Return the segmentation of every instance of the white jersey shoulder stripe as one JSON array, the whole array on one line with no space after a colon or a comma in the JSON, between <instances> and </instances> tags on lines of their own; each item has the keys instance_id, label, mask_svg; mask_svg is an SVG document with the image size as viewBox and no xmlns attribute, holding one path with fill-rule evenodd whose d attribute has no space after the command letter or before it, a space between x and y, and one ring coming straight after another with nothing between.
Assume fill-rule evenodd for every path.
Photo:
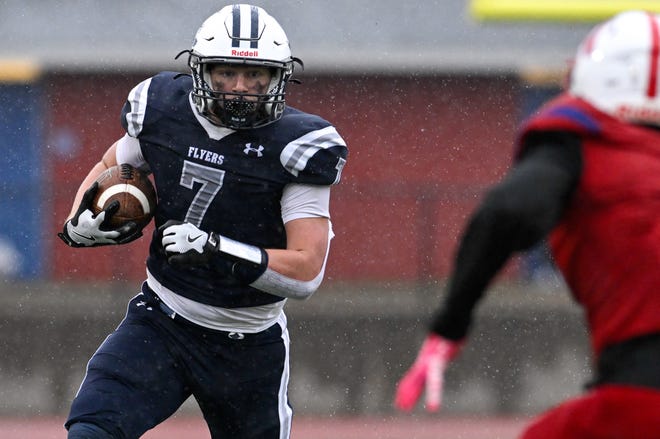
<instances>
[{"instance_id":1,"label":"white jersey shoulder stripe","mask_svg":"<svg viewBox=\"0 0 660 439\"><path fill-rule=\"evenodd\" d=\"M141 131L143 126L147 104L148 91L151 81L151 77L141 82L132 89L127 98L130 105L131 111L126 114L127 130L128 134L133 137L137 137Z\"/></svg>"},{"instance_id":2,"label":"white jersey shoulder stripe","mask_svg":"<svg viewBox=\"0 0 660 439\"><path fill-rule=\"evenodd\" d=\"M329 126L322 129L310 132L286 145L280 155L280 161L286 170L295 176L306 167L307 161L320 150L329 148L335 146L346 146L345 142L333 126Z\"/></svg>"}]
</instances>

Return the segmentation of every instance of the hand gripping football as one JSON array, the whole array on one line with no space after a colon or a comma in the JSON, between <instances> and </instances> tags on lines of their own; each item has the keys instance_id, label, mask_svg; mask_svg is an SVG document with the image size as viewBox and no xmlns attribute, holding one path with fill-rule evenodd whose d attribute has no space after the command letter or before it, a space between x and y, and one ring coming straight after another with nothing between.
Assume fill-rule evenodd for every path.
<instances>
[{"instance_id":1,"label":"hand gripping football","mask_svg":"<svg viewBox=\"0 0 660 439\"><path fill-rule=\"evenodd\" d=\"M147 174L127 164L123 164L106 169L97 179L98 190L94 199L92 209L95 216L110 205L115 200L119 202L119 208L116 213L106 220L104 228L116 229L131 221L137 223L139 229L144 228L149 222L154 214L157 202L157 197L154 187Z\"/></svg>"}]
</instances>

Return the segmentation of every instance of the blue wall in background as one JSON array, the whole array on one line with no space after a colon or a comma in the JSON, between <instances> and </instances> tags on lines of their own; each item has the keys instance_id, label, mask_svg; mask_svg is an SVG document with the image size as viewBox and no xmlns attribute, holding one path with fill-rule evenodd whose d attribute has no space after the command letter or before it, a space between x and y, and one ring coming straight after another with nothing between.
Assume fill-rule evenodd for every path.
<instances>
[{"instance_id":1,"label":"blue wall in background","mask_svg":"<svg viewBox=\"0 0 660 439\"><path fill-rule=\"evenodd\" d=\"M41 111L41 100L39 87L33 84L18 84L8 83L0 85L0 188L0 276L22 278L34 278L42 275L44 250L42 233L48 213L42 210L47 204L42 203L43 184L42 153L41 149L43 133Z\"/></svg>"}]
</instances>

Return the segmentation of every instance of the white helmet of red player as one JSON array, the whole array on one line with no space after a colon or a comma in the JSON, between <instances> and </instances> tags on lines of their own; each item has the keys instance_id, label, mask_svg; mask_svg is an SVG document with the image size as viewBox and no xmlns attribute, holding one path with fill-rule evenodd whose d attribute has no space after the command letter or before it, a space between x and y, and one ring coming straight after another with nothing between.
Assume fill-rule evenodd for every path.
<instances>
[{"instance_id":1,"label":"white helmet of red player","mask_svg":"<svg viewBox=\"0 0 660 439\"><path fill-rule=\"evenodd\" d=\"M634 123L660 125L660 85L658 81L660 77L660 16L645 11L627 11L618 14L594 28L578 47L569 82L569 92L587 101L602 111L624 120Z\"/></svg>"},{"instance_id":2,"label":"white helmet of red player","mask_svg":"<svg viewBox=\"0 0 660 439\"><path fill-rule=\"evenodd\" d=\"M205 20L197 32L191 49L183 52L189 53L188 64L192 71L193 85L192 97L199 113L215 124L234 129L246 129L260 127L276 121L281 117L285 107L285 88L293 72L293 64L300 61L292 56L288 39L280 24L262 8L246 4L234 4L223 8ZM210 84L210 66L219 63L268 67L272 75L270 83L265 93L252 95L214 92Z\"/></svg>"}]
</instances>

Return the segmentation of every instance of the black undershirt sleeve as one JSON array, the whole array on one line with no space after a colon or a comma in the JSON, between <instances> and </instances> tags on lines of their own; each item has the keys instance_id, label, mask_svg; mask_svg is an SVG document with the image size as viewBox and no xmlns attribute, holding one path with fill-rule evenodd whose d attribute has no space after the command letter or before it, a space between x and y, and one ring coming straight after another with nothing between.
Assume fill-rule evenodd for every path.
<instances>
[{"instance_id":1,"label":"black undershirt sleeve","mask_svg":"<svg viewBox=\"0 0 660 439\"><path fill-rule=\"evenodd\" d=\"M483 295L491 281L513 253L527 249L543 240L559 220L578 183L582 168L581 145L579 137L571 133L561 132L543 132L534 134L527 138L523 155L503 180L489 190L469 221L459 244L444 301L432 319L430 330L448 339L457 340L464 338L468 332L474 308Z\"/></svg>"}]
</instances>

